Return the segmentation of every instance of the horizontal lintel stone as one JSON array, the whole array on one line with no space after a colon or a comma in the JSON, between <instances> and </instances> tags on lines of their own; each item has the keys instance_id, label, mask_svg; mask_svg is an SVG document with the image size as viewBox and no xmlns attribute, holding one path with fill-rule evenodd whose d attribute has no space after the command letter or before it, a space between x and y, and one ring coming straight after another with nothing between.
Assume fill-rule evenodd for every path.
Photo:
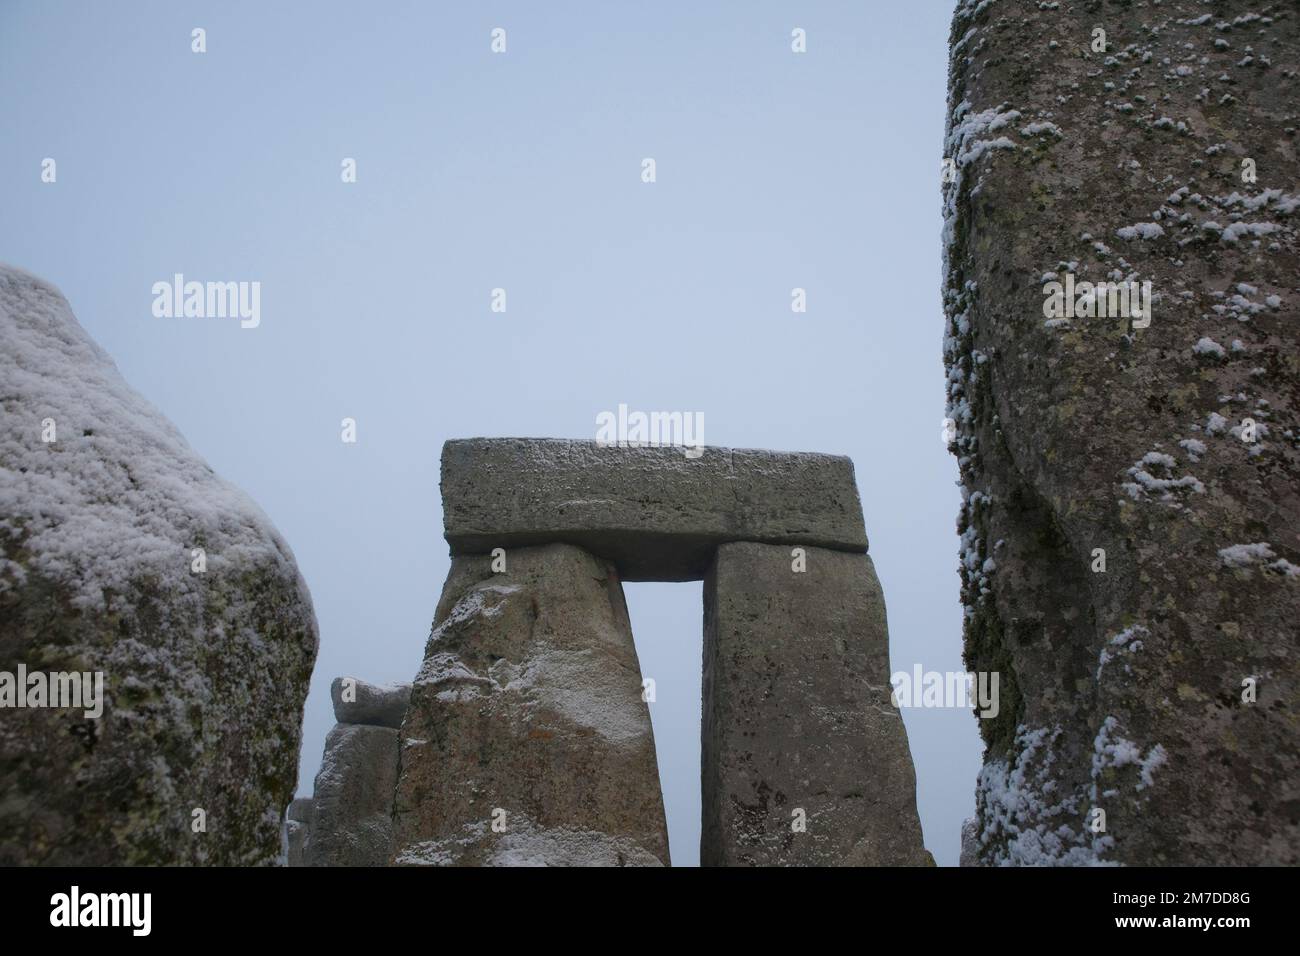
<instances>
[{"instance_id":1,"label":"horizontal lintel stone","mask_svg":"<svg viewBox=\"0 0 1300 956\"><path fill-rule=\"evenodd\" d=\"M702 579L718 545L735 541L812 546L841 551L866 552L868 545L852 461L844 456L705 447L690 458L681 446L629 447L563 439L482 438L447 441L442 452L441 483L446 538L454 556L553 543L571 543L614 562L624 580L686 581Z\"/></svg>"}]
</instances>

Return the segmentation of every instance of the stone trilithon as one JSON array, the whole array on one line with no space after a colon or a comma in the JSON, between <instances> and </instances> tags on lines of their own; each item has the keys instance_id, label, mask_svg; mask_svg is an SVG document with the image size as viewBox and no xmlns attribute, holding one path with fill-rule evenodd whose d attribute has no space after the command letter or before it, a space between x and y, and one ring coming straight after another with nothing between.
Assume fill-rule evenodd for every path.
<instances>
[{"instance_id":1,"label":"stone trilithon","mask_svg":"<svg viewBox=\"0 0 1300 956\"><path fill-rule=\"evenodd\" d=\"M708 448L696 459L668 447L623 448L560 440L480 439L448 442L443 451L442 494L452 564L397 739L390 745L377 727L352 727L343 714L326 750L338 752L314 805L296 807L290 851L309 865L328 847L334 863L375 863L376 841L389 840L386 861L396 865L669 865L670 858L652 727L622 587L622 580L705 581L702 759L704 865L928 865L915 805L914 773L902 720L890 701L885 605L871 561L851 461L841 457ZM391 830L378 826L373 791L391 792ZM365 806L344 813L338 794L365 795ZM319 833L331 813L347 840ZM348 784L348 773L372 774L368 785Z\"/></svg>"}]
</instances>

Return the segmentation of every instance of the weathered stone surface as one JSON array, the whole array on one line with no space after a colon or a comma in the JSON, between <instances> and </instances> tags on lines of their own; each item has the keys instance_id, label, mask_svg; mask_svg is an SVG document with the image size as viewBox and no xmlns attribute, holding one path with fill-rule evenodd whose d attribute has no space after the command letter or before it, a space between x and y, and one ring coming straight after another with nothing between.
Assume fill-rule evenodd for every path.
<instances>
[{"instance_id":1,"label":"weathered stone surface","mask_svg":"<svg viewBox=\"0 0 1300 956\"><path fill-rule=\"evenodd\" d=\"M960 516L967 667L1001 673L1001 714L979 723L988 748L978 786L979 854L982 863L1300 864L1300 659L1295 650L1300 614L1300 415L1300 195L1296 128L1300 126L1300 18L1294 5L1168 0L1161 4L1020 4L961 0L954 20L947 150L959 174L945 189L946 353L965 505ZM1149 279L1155 298L1147 329L1120 318L1045 319L1044 280ZM1106 30L1107 53L1090 51L1095 26ZM1246 417L1263 425L1254 444L1243 440ZM1094 807L1106 813L1105 834L1090 830ZM1257 681L1258 701L1243 701L1243 680ZM1254 160L1258 182L1242 180L1246 159Z\"/></svg>"},{"instance_id":2,"label":"weathered stone surface","mask_svg":"<svg viewBox=\"0 0 1300 956\"><path fill-rule=\"evenodd\" d=\"M418 865L657 865L669 863L667 835L650 720L620 581L612 565L568 544L511 550L505 573L493 573L485 555L454 558L407 714L395 811L395 863Z\"/></svg>"},{"instance_id":3,"label":"weathered stone surface","mask_svg":"<svg viewBox=\"0 0 1300 956\"><path fill-rule=\"evenodd\" d=\"M310 798L298 798L293 801L287 810L285 823L286 837L287 865L291 867L305 866L303 852L312 817L313 803Z\"/></svg>"},{"instance_id":4,"label":"weathered stone surface","mask_svg":"<svg viewBox=\"0 0 1300 956\"><path fill-rule=\"evenodd\" d=\"M410 684L375 685L355 678L337 677L331 684L331 694L335 717L338 722L386 727L400 729L410 697ZM344 700L345 681L350 681L352 700Z\"/></svg>"},{"instance_id":5,"label":"weathered stone surface","mask_svg":"<svg viewBox=\"0 0 1300 956\"><path fill-rule=\"evenodd\" d=\"M446 537L454 554L478 553L558 542L569 542L616 563L623 580L701 580L718 543L740 540L811 545L865 553L868 545L851 460L839 456L706 447L698 459L688 459L681 447L599 447L593 442L547 439L470 439L449 441L443 448L441 484Z\"/></svg>"},{"instance_id":6,"label":"weathered stone surface","mask_svg":"<svg viewBox=\"0 0 1300 956\"><path fill-rule=\"evenodd\" d=\"M128 386L109 358L81 328L62 295L49 284L18 269L0 265L0 673L102 672L103 716L86 717L82 708L0 709L0 865L274 864L281 855L281 813L295 790L303 706L317 646L317 629L309 596L288 547L262 512L244 494L218 477L162 415ZM192 830L194 808L206 810L206 833ZM195 571L196 549L204 549L205 570Z\"/></svg>"},{"instance_id":7,"label":"weathered stone surface","mask_svg":"<svg viewBox=\"0 0 1300 956\"><path fill-rule=\"evenodd\" d=\"M959 867L974 867L979 866L979 842L980 828L978 819L973 817L965 820L961 829L961 836L959 863Z\"/></svg>"},{"instance_id":8,"label":"weathered stone surface","mask_svg":"<svg viewBox=\"0 0 1300 956\"><path fill-rule=\"evenodd\" d=\"M311 819L313 803L312 798L295 798L290 804L286 812L287 819L299 822L309 823Z\"/></svg>"},{"instance_id":9,"label":"weathered stone surface","mask_svg":"<svg viewBox=\"0 0 1300 956\"><path fill-rule=\"evenodd\" d=\"M806 572L792 571L791 547L736 542L721 546L706 578L702 742L703 790L701 865L933 865L924 847L915 802L915 778L902 719L891 701L885 604L870 557L866 555L806 547ZM800 810L807 831L794 832Z\"/></svg>"},{"instance_id":10,"label":"weathered stone surface","mask_svg":"<svg viewBox=\"0 0 1300 956\"><path fill-rule=\"evenodd\" d=\"M391 852L393 800L397 777L400 733L392 728L339 723L328 734L320 769L316 777L311 805L311 819L302 852L303 866L380 866L388 864Z\"/></svg>"}]
</instances>

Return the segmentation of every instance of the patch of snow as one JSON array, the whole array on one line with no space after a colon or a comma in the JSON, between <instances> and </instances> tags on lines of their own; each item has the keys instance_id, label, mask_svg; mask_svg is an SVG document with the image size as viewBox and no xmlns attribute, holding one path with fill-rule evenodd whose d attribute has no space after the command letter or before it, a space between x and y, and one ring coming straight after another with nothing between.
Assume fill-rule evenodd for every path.
<instances>
[{"instance_id":1,"label":"patch of snow","mask_svg":"<svg viewBox=\"0 0 1300 956\"><path fill-rule=\"evenodd\" d=\"M1254 223L1236 222L1224 228L1220 238L1226 243L1237 243L1242 236L1248 236L1261 237L1281 230L1281 226L1271 222L1258 222Z\"/></svg>"},{"instance_id":2,"label":"patch of snow","mask_svg":"<svg viewBox=\"0 0 1300 956\"><path fill-rule=\"evenodd\" d=\"M1158 238L1164 236L1164 229L1158 224L1153 222L1139 223L1121 228L1115 231L1118 237L1125 240L1132 240L1136 239L1147 240Z\"/></svg>"},{"instance_id":3,"label":"patch of snow","mask_svg":"<svg viewBox=\"0 0 1300 956\"><path fill-rule=\"evenodd\" d=\"M1059 127L1053 123L1044 121L1030 124L1020 129L1021 135L1025 137L1031 137L1043 134L1048 134L1063 138L1063 134Z\"/></svg>"},{"instance_id":4,"label":"patch of snow","mask_svg":"<svg viewBox=\"0 0 1300 956\"><path fill-rule=\"evenodd\" d=\"M1049 747L1061 731L1020 726L1015 736L1015 761L993 760L986 763L979 773L976 797L977 815L982 824L978 839L984 862L1001 866L1084 866L1115 865L1101 859L1115 841L1107 834L1093 834L1082 827L1077 830L1066 822L1082 812L1077 795L1052 799L1058 785L1052 774L1054 756Z\"/></svg>"},{"instance_id":5,"label":"patch of snow","mask_svg":"<svg viewBox=\"0 0 1300 956\"><path fill-rule=\"evenodd\" d=\"M1097 680L1101 680L1103 669L1107 664L1125 654L1135 653L1143 648L1144 643L1141 638L1149 636L1149 630L1141 625L1133 625L1112 637L1102 648L1099 654L1096 676Z\"/></svg>"},{"instance_id":6,"label":"patch of snow","mask_svg":"<svg viewBox=\"0 0 1300 956\"><path fill-rule=\"evenodd\" d=\"M1185 475L1179 478L1157 476L1152 474L1152 470L1162 470L1171 473L1176 463L1172 456L1158 452L1149 452L1128 470L1128 474L1135 480L1120 485L1133 500L1142 500L1157 493L1162 501L1169 502L1173 500L1175 491L1189 490L1196 493L1204 493L1205 489L1202 483L1192 475Z\"/></svg>"},{"instance_id":7,"label":"patch of snow","mask_svg":"<svg viewBox=\"0 0 1300 956\"><path fill-rule=\"evenodd\" d=\"M1095 801L1100 778L1106 769L1135 765L1139 770L1139 781L1134 787L1140 791L1152 786L1154 771L1167 762L1167 754L1162 745L1156 744L1150 748L1145 756L1134 742L1120 736L1115 732L1118 725L1117 719L1109 715L1103 722L1094 741L1094 754L1092 764L1092 775Z\"/></svg>"},{"instance_id":8,"label":"patch of snow","mask_svg":"<svg viewBox=\"0 0 1300 956\"><path fill-rule=\"evenodd\" d=\"M158 410L128 386L109 356L84 332L61 293L52 285L18 268L0 264L0 458L0 541L21 542L27 568L68 589L75 608L128 613L133 609L122 604L133 582L150 579L158 592L177 602L202 602L206 577L275 567L287 580L297 579L304 601L311 602L288 547L261 509L242 491L218 477ZM207 570L203 575L191 572L192 548L204 548ZM54 419L56 441L42 441L44 419Z\"/></svg>"},{"instance_id":9,"label":"patch of snow","mask_svg":"<svg viewBox=\"0 0 1300 956\"><path fill-rule=\"evenodd\" d=\"M1219 358L1223 358L1227 355L1225 349L1219 344L1208 337L1202 337L1193 345L1192 349L1193 353L1200 355L1210 355Z\"/></svg>"},{"instance_id":10,"label":"patch of snow","mask_svg":"<svg viewBox=\"0 0 1300 956\"><path fill-rule=\"evenodd\" d=\"M1246 567L1276 558L1276 556L1268 543L1257 543L1233 545L1219 550L1218 555L1226 567L1238 568Z\"/></svg>"}]
</instances>

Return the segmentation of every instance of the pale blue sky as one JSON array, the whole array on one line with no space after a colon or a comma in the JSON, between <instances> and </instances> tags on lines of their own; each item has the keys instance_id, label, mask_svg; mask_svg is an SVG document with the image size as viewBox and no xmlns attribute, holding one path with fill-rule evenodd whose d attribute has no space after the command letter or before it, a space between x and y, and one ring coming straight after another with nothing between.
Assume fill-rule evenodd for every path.
<instances>
[{"instance_id":1,"label":"pale blue sky","mask_svg":"<svg viewBox=\"0 0 1300 956\"><path fill-rule=\"evenodd\" d=\"M886 592L894 669L961 670L954 463L942 446L939 175L951 1L673 4L4 2L0 2L0 257L60 285L83 324L217 471L252 494L291 543L313 595L323 638L306 714L300 793L309 793L331 717L327 684L340 673L378 681L409 680L417 668L447 564L438 493L438 452L448 437L518 435L593 438L596 413L618 407L703 411L707 444L845 453L855 460L873 556ZM654 718L675 863L698 861L701 585L640 585L627 588L642 670L658 682ZM927 845L942 864L956 864L961 819L971 814L980 753L974 718L965 710L906 711ZM150 286L179 272L198 280L260 280L261 327L241 330L236 320L154 319ZM340 442L341 418L358 420L358 444ZM791 313L791 288L807 288L808 313ZM490 53L489 32L506 28L508 53ZM340 183L342 158L357 159L358 183ZM56 158L58 183L40 183L42 158ZM488 310L493 287L507 289L508 312ZM190 52L193 27L207 29L207 54ZM807 30L808 53L790 52L792 28ZM658 182L641 183L642 158L656 159Z\"/></svg>"}]
</instances>

